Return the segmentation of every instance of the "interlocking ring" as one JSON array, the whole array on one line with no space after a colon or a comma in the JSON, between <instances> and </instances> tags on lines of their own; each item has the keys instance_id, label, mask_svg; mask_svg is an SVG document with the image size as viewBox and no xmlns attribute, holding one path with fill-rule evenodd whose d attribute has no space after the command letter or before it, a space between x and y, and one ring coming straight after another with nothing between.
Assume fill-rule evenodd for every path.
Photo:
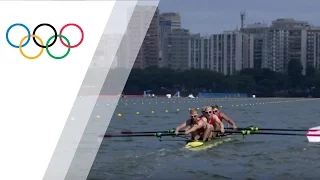
<instances>
[{"instance_id":1,"label":"interlocking ring","mask_svg":"<svg viewBox=\"0 0 320 180\"><path fill-rule=\"evenodd\" d=\"M72 23L67 24L63 26L60 30L60 32L58 35L56 29L51 24L47 23L43 23L38 25L33 31L32 36L29 29L26 25L25 25L21 23L15 23L17 24L13 24L7 29L6 34L6 39L9 45L15 48L18 48L22 56L23 56L27 59L33 60L36 59L42 55L44 48L45 48L47 53L51 58L56 59L62 59L68 56L69 53L71 48L75 48L81 45L84 39L84 34L83 30L79 25ZM63 30L69 26L73 26L77 27L80 31L81 33L81 37L80 41L76 44L75 45L71 45L69 40L64 36L62 34ZM20 26L27 30L28 35L24 36L20 41L19 46L13 44L9 39L9 33L11 29L16 26ZM68 48L67 52L62 56L55 56L50 53L49 48L55 44L58 37L59 37L60 41L64 46ZM41 48L40 53L35 56L29 56L24 53L21 47L25 47L30 41L31 37L36 45ZM54 35L49 38L46 42L45 45L43 41L39 36L35 35L36 31L43 26L47 26L51 28L54 32ZM23 43L27 38L27 40L23 45ZM67 44L62 40L64 39L67 43ZM37 42L40 41L40 44Z\"/></svg>"},{"instance_id":2,"label":"interlocking ring","mask_svg":"<svg viewBox=\"0 0 320 180\"><path fill-rule=\"evenodd\" d=\"M43 26L47 26L51 28L52 30L53 28L55 39L53 41L48 47L50 47L55 44L55 43L57 39L57 32L55 28L50 24L46 23L41 23L43 24L39 24L38 27L37 25L32 34L35 35L36 32L38 28L42 27ZM33 37L33 41L34 41L36 45L42 48L46 48L46 46L41 45L37 44L39 43L37 42L35 37Z\"/></svg>"}]
</instances>

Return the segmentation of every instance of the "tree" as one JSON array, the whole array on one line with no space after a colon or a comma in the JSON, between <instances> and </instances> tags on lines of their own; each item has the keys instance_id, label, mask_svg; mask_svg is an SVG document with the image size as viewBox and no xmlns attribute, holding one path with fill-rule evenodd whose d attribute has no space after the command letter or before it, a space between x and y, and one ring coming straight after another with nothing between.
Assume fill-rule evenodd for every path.
<instances>
[{"instance_id":1,"label":"tree","mask_svg":"<svg viewBox=\"0 0 320 180\"><path fill-rule=\"evenodd\" d=\"M303 68L301 62L299 60L293 59L289 61L288 66L288 71L287 69L288 75L288 84L289 88L294 89L299 87L300 85L301 87L302 79L302 72Z\"/></svg>"},{"instance_id":2,"label":"tree","mask_svg":"<svg viewBox=\"0 0 320 180\"><path fill-rule=\"evenodd\" d=\"M309 77L315 77L316 75L316 70L313 66L309 65L308 65L306 69L306 76Z\"/></svg>"},{"instance_id":3,"label":"tree","mask_svg":"<svg viewBox=\"0 0 320 180\"><path fill-rule=\"evenodd\" d=\"M287 73L275 72L269 69L244 69L233 75L225 75L210 70L192 69L180 71L164 68L151 67L144 69L132 69L131 73L124 89L124 94L142 94L144 90L151 89L156 95L163 95L167 93L174 93L177 91L187 95L191 93L195 94L199 92L232 93L253 93L259 96L269 97L274 96L304 96L307 94L303 90L307 87L312 90L312 96L316 97L320 97L320 72L310 67L307 68L307 72L305 76L301 75L302 67L299 61L292 60L288 65L288 69ZM117 78L124 70L122 69L116 69L111 72L115 75L109 76L114 78L116 83ZM108 84L108 86L113 86Z\"/></svg>"}]
</instances>

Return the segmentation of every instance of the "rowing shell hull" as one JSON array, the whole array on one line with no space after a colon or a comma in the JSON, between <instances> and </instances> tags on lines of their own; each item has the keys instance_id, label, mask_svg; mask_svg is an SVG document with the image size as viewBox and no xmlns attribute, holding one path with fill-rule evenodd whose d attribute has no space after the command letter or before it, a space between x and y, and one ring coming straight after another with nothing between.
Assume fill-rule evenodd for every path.
<instances>
[{"instance_id":1,"label":"rowing shell hull","mask_svg":"<svg viewBox=\"0 0 320 180\"><path fill-rule=\"evenodd\" d=\"M206 142L200 141L190 142L186 144L185 148L191 151L200 151L212 148L221 144L225 142L231 141L232 140L231 136L225 136L227 137L222 137L211 140Z\"/></svg>"}]
</instances>

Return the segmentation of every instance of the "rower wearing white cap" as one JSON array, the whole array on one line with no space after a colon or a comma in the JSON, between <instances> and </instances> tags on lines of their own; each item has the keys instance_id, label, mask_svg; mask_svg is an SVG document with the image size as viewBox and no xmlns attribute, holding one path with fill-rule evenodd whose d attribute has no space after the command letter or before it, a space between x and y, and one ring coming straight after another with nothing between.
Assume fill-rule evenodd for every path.
<instances>
[{"instance_id":1,"label":"rower wearing white cap","mask_svg":"<svg viewBox=\"0 0 320 180\"><path fill-rule=\"evenodd\" d=\"M212 130L212 126L207 123L206 119L202 118L199 118L198 113L196 109L191 109L190 112L190 119L189 119L177 127L175 131L175 134L178 135L180 130L188 126L190 126L190 128L185 130L185 135L189 134L191 133L193 141L194 140L198 140L207 141L209 136L213 129Z\"/></svg>"}]
</instances>

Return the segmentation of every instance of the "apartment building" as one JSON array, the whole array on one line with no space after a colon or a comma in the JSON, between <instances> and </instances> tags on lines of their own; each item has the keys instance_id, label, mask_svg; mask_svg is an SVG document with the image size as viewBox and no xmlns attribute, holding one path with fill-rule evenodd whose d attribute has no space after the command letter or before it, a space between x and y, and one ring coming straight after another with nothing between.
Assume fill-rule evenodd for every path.
<instances>
[{"instance_id":1,"label":"apartment building","mask_svg":"<svg viewBox=\"0 0 320 180\"><path fill-rule=\"evenodd\" d=\"M240 70L244 68L253 68L254 64L253 57L253 35L247 34L242 33L238 31L226 31L220 34L215 34L208 37L202 37L198 34L191 36L188 44L189 48L188 59L188 64L190 68L194 68L209 69L227 75L231 75Z\"/></svg>"},{"instance_id":2,"label":"apartment building","mask_svg":"<svg viewBox=\"0 0 320 180\"><path fill-rule=\"evenodd\" d=\"M308 66L312 66L318 69L320 68L319 63L320 63L319 58L320 58L320 54L318 54L320 47L319 41L318 40L320 33L320 27L311 26L307 28L306 29L306 34L307 38L306 47L306 67Z\"/></svg>"},{"instance_id":3,"label":"apartment building","mask_svg":"<svg viewBox=\"0 0 320 180\"><path fill-rule=\"evenodd\" d=\"M190 33L189 30L180 28L182 29L172 29L172 31L163 35L162 56L163 54L162 66L178 70L184 70L189 68L188 63L188 42L190 37Z\"/></svg>"},{"instance_id":4,"label":"apartment building","mask_svg":"<svg viewBox=\"0 0 320 180\"><path fill-rule=\"evenodd\" d=\"M307 32L306 28L310 26L307 21L299 21L292 19L278 19L273 21L270 27L265 31L263 43L263 51L262 68L268 68L274 71L280 72L284 72L287 70L288 64L290 60L297 60L302 62L304 73L306 68L307 62L306 56L307 52Z\"/></svg>"},{"instance_id":5,"label":"apartment building","mask_svg":"<svg viewBox=\"0 0 320 180\"><path fill-rule=\"evenodd\" d=\"M315 33L314 36L314 58L313 65L316 69L320 69L320 33Z\"/></svg>"},{"instance_id":6,"label":"apartment building","mask_svg":"<svg viewBox=\"0 0 320 180\"><path fill-rule=\"evenodd\" d=\"M307 73L305 72L308 65L309 66L319 67L319 60L318 56L319 48L318 38L320 31L320 27L316 27L311 25L306 21L300 21L292 19L277 19L269 26L260 23L249 25L241 30L243 33L252 34L254 35L254 62L256 68L262 67L263 68L268 68L275 71L281 72L285 72L287 69L289 61L294 59L298 60L302 63L303 69L303 74Z\"/></svg>"},{"instance_id":7,"label":"apartment building","mask_svg":"<svg viewBox=\"0 0 320 180\"><path fill-rule=\"evenodd\" d=\"M127 40L128 40L127 44L130 44L129 52L138 52L137 56L134 61L128 62L128 64L133 64L133 67L138 68L145 68L149 66L157 66L159 59L159 36L158 38L159 30L159 11L158 7L142 6L135 7L130 20L128 27L129 31L127 33L128 37ZM135 53L130 53L128 59L134 59ZM143 33L145 28L147 28L146 34ZM142 39L143 41L141 47L139 45ZM151 18L151 23L150 21Z\"/></svg>"},{"instance_id":8,"label":"apartment building","mask_svg":"<svg viewBox=\"0 0 320 180\"><path fill-rule=\"evenodd\" d=\"M181 17L179 13L171 12L167 12L169 13L162 13L161 12L159 21L161 32L168 32L172 30L173 29L180 29L181 27Z\"/></svg>"},{"instance_id":9,"label":"apartment building","mask_svg":"<svg viewBox=\"0 0 320 180\"><path fill-rule=\"evenodd\" d=\"M208 67L207 64L209 62L211 57L208 57L210 51L211 45L210 43L208 45L208 41L210 42L210 38L206 37L201 37L200 33L196 34L194 34L190 35L188 42L188 67L191 68L209 69L213 69L210 67L211 68L206 68ZM204 47L204 44L206 44L206 47ZM206 42L206 43L203 42L207 41ZM210 63L209 67L211 65Z\"/></svg>"},{"instance_id":10,"label":"apartment building","mask_svg":"<svg viewBox=\"0 0 320 180\"><path fill-rule=\"evenodd\" d=\"M163 38L165 34L169 33L174 29L180 29L181 27L181 18L179 13L170 12L168 13L162 13L160 14L159 23L159 48L160 46L159 53L159 65L160 67L164 67L165 66L162 55L163 54L162 52L163 46L162 48L164 38Z\"/></svg>"},{"instance_id":11,"label":"apartment building","mask_svg":"<svg viewBox=\"0 0 320 180\"><path fill-rule=\"evenodd\" d=\"M101 67L105 68L109 67L114 68L118 67L121 62L119 62L123 59L120 57L121 53L117 53L119 48L120 43L123 36L122 34L103 34L100 41L91 64L90 67ZM110 53L108 53L111 52L117 52L113 58ZM112 60L114 62L109 62Z\"/></svg>"},{"instance_id":12,"label":"apartment building","mask_svg":"<svg viewBox=\"0 0 320 180\"><path fill-rule=\"evenodd\" d=\"M253 52L254 68L260 68L262 67L263 51L263 43L265 34L269 27L267 24L260 23L256 23L254 24L250 24L245 27L246 28L241 29L241 32L248 34L254 35L254 46Z\"/></svg>"}]
</instances>

